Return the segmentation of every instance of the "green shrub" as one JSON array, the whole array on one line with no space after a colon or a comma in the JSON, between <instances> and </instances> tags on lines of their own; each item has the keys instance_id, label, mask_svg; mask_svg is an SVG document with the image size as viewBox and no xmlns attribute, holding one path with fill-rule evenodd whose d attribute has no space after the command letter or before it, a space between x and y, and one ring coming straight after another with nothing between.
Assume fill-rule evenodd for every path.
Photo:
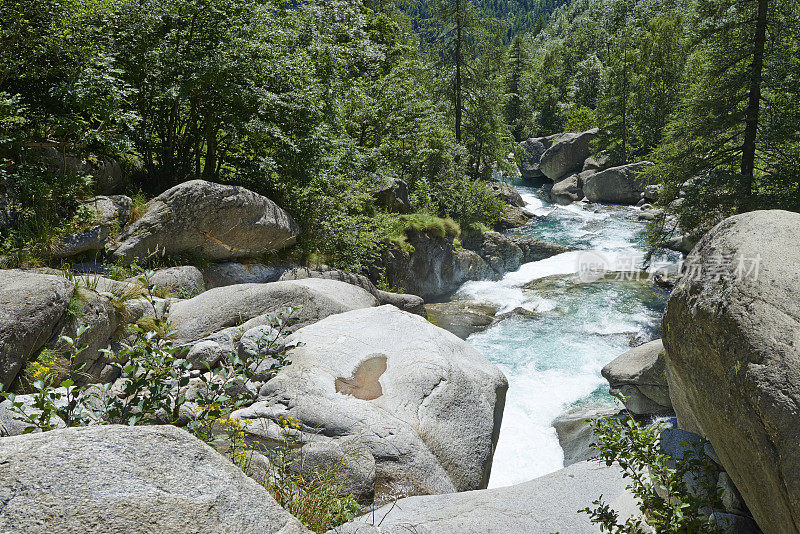
<instances>
[{"instance_id":1,"label":"green shrub","mask_svg":"<svg viewBox=\"0 0 800 534\"><path fill-rule=\"evenodd\" d=\"M630 482L627 487L638 500L640 510L658 534L688 533L697 534L716 534L723 531L718 525L710 521L709 514L711 509L720 507L718 489L705 481L711 480L710 474L715 468L702 452L702 443L697 450L687 450L683 458L675 459L663 452L659 443L661 431L665 428L664 424L641 425L629 415L623 419L601 418L593 422L596 454L597 460L609 466L616 464ZM593 502L594 508L587 507L579 512L590 514L592 522L600 526L601 531L618 534L640 534L646 531L640 519L626 518L621 524L619 514L601 497ZM699 488L691 490L688 484L689 479L697 480ZM656 489L665 497L660 497Z\"/></svg>"}]
</instances>

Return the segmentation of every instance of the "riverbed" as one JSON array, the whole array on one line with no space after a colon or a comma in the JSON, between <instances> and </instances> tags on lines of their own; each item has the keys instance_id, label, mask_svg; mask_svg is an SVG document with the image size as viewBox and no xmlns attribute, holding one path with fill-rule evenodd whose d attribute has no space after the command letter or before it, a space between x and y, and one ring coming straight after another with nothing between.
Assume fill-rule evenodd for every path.
<instances>
[{"instance_id":1,"label":"riverbed","mask_svg":"<svg viewBox=\"0 0 800 534\"><path fill-rule=\"evenodd\" d=\"M640 272L645 250L645 224L637 219L637 208L584 203L560 206L542 201L534 187L517 186L530 211L538 216L528 225L513 232L572 247L576 250L528 264L496 281L467 282L459 290L454 298L488 304L498 309L499 320L483 331L470 335L466 340L502 369L510 381L505 410L489 486L500 487L526 481L560 469L563 465L563 455L552 421L566 411L580 407L593 409L621 407L617 400L608 394L608 385L600 373L603 366L633 346L660 337L660 320L668 294Z\"/></svg>"}]
</instances>

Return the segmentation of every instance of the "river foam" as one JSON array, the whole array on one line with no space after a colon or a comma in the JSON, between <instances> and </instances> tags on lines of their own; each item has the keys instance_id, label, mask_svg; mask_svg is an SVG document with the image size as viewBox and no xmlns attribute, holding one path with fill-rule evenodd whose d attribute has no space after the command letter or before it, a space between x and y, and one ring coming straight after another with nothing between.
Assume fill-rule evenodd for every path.
<instances>
[{"instance_id":1,"label":"river foam","mask_svg":"<svg viewBox=\"0 0 800 534\"><path fill-rule=\"evenodd\" d=\"M552 422L558 415L579 404L589 408L618 406L617 401L607 394L607 384L599 373L604 365L633 345L656 337L666 295L647 282L633 281L611 275L588 281L579 277L581 261L588 250L601 255L612 265L621 260L638 265L643 257L643 225L636 220L634 209L577 203L567 206L555 206L541 200L532 189L520 188L521 195L537 218L520 233L580 249L528 264L496 281L467 282L460 289L457 297L490 303L508 316L486 330L472 335L467 340L503 370L510 382L500 437L494 459L490 488L523 482L563 467L563 455Z\"/></svg>"}]
</instances>

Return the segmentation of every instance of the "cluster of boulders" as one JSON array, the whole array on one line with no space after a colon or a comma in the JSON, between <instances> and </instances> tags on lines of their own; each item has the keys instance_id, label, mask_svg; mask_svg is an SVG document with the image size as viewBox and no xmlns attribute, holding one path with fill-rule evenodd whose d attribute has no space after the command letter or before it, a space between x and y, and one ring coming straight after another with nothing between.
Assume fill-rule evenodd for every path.
<instances>
[{"instance_id":1,"label":"cluster of boulders","mask_svg":"<svg viewBox=\"0 0 800 534\"><path fill-rule=\"evenodd\" d=\"M585 199L591 202L599 202L634 205L640 202L649 184L642 181L641 170L653 164L649 162L639 162L618 166L610 167L608 157L592 157L592 143L600 133L597 128L585 132L559 134L543 137L532 137L520 143L524 156L520 170L523 177L530 179L546 179L552 182L552 188L548 187L550 197L554 202L565 205Z\"/></svg>"},{"instance_id":2,"label":"cluster of boulders","mask_svg":"<svg viewBox=\"0 0 800 534\"><path fill-rule=\"evenodd\" d=\"M422 298L408 295L394 295L334 279L342 272L284 269L281 276L298 278L266 282L239 282L236 272L248 272L247 266L232 263L214 266L214 276L198 278L196 268L173 268L155 272L151 279L193 288L206 279L220 285L190 298L154 297L155 307L143 296L137 280L118 281L98 276L90 279L16 270L0 271L0 376L5 387L11 387L24 365L44 348L57 348L59 333L75 336L78 323L90 326L78 341L90 345L75 364L85 368L87 383L116 381L120 369L110 361L129 340L121 326L153 313L166 313L174 330L173 343L186 348L185 354L195 373L213 369L226 354L257 350L257 340L269 331L269 314L295 307L293 334L281 340L291 363L270 380L257 371L237 394L249 397L251 405L232 415L244 421L252 450L267 449L279 442L285 429L280 422L290 415L299 421L295 444L303 449L307 461L323 470L341 462L345 489L364 502L384 502L396 496L453 492L486 487L501 423L507 382L502 373L466 342L397 306L383 303L374 293L407 308L421 308ZM63 430L32 437L0 439L0 460L14 467L10 476L25 482L1 487L11 506L0 506L0 524L17 532L38 524L40 507L23 510L39 494L28 488L49 488L70 478L48 478L69 469L86 468L85 454L95 455L88 464L106 484L121 484L127 489L112 505L126 507L113 521L139 521L133 532L175 524L180 518L142 518L142 508L128 505L162 477L175 482L154 498L169 499L213 513L222 521L231 513L239 522L252 494L240 504L234 494L250 495L247 485L236 488L241 477L217 473L230 495L221 496L180 480L181 469L169 471L173 461L161 462L171 447L185 447L192 437L174 438L170 430L137 430L127 438L122 430ZM64 516L65 525L96 522L99 509L111 514L108 493L85 486L77 490L88 504L73 512L64 511L63 492L55 491L43 502ZM183 452L195 458L186 468L212 473L222 459L207 464L206 446L196 443ZM5 400L0 406L2 435L20 435L24 429ZM270 511L277 521L286 519L270 498L263 499L253 510ZM149 451L140 463L137 459L133 439ZM123 466L112 476L101 475L117 463ZM54 460L48 452L57 442L61 450ZM30 395L18 395L16 401L31 405ZM267 266L255 268L265 277Z\"/></svg>"}]
</instances>

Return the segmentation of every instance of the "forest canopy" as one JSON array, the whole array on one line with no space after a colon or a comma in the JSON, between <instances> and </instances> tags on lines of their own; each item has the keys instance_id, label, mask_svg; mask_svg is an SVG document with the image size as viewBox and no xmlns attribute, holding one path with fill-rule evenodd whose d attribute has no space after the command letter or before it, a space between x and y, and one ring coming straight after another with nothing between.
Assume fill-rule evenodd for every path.
<instances>
[{"instance_id":1,"label":"forest canopy","mask_svg":"<svg viewBox=\"0 0 800 534\"><path fill-rule=\"evenodd\" d=\"M530 137L600 127L594 152L607 154L611 165L650 159L657 164L647 172L665 183L661 200L688 231L701 232L727 214L764 207L800 210L800 7L795 0L505 0L358 1L208 0L10 0L0 5L0 200L0 254L5 264L23 264L51 240L80 226L78 201L99 188L85 178L52 171L51 153L116 159L130 178L124 192L147 198L192 177L241 185L271 197L300 221L303 235L294 254L363 273L402 228L404 218L375 203L371 193L389 180L406 181L415 212L456 220L464 231L491 225L503 208L484 186L495 171L514 167L507 154L523 157L518 142ZM674 202L690 179L696 191Z\"/></svg>"}]
</instances>

